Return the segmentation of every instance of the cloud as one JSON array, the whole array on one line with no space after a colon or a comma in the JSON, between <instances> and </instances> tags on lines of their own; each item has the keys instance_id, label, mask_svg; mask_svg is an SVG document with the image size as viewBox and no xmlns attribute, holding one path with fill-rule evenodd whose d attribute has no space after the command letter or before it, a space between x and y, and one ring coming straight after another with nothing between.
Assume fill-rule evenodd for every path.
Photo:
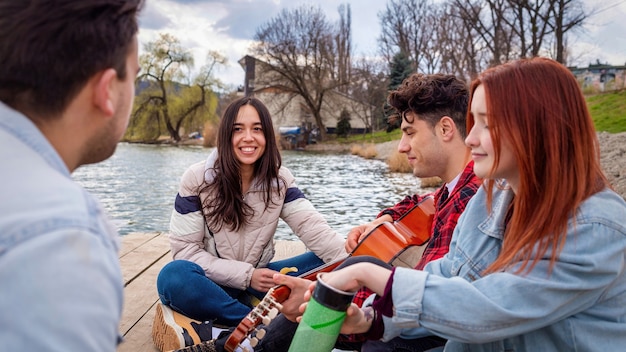
<instances>
[{"instance_id":1,"label":"cloud","mask_svg":"<svg viewBox=\"0 0 626 352\"><path fill-rule=\"evenodd\" d=\"M280 10L277 4L269 0L245 2L238 1L234 2L229 2L227 14L216 23L216 27L221 29L232 38L237 39L251 40L254 36L257 28L275 16Z\"/></svg>"},{"instance_id":2,"label":"cloud","mask_svg":"<svg viewBox=\"0 0 626 352\"><path fill-rule=\"evenodd\" d=\"M147 5L143 10L140 16L139 20L139 24L141 29L147 29L156 30L165 29L171 26L171 21L154 7Z\"/></svg>"},{"instance_id":3,"label":"cloud","mask_svg":"<svg viewBox=\"0 0 626 352\"><path fill-rule=\"evenodd\" d=\"M626 18L626 1L621 1L610 3L602 3L601 6L595 3L591 4L588 9L593 14L587 19L583 30L575 36L571 42L574 42L571 49L573 54L573 64L578 66L585 67L590 63L594 63L598 60L602 63L607 63L613 65L622 65L626 64L626 22L622 19Z\"/></svg>"}]
</instances>

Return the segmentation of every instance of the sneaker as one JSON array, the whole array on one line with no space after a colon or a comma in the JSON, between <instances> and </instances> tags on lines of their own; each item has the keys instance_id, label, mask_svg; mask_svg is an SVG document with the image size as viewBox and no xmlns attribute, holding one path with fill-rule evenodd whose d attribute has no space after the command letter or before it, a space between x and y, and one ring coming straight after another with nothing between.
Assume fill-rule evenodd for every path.
<instances>
[{"instance_id":1,"label":"sneaker","mask_svg":"<svg viewBox=\"0 0 626 352\"><path fill-rule=\"evenodd\" d=\"M154 345L162 352L180 349L198 344L212 339L212 324L210 321L202 322L189 318L173 310L169 307L159 302L157 303L155 316L152 328L152 337Z\"/></svg>"}]
</instances>

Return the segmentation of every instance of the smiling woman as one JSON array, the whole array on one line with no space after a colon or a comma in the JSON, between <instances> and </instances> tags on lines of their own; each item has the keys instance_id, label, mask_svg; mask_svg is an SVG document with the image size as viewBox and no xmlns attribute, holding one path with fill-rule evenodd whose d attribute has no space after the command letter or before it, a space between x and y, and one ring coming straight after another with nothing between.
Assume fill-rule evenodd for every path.
<instances>
[{"instance_id":1,"label":"smiling woman","mask_svg":"<svg viewBox=\"0 0 626 352\"><path fill-rule=\"evenodd\" d=\"M180 341L185 341L163 318L171 308L191 318L201 321L211 320L220 325L234 326L246 316L252 308L251 297L262 299L266 292L275 285L272 276L284 267L297 267L299 272L306 272L323 264L341 259L347 255L343 248L344 239L328 225L325 219L304 196L290 171L283 166L269 111L259 99L244 96L232 102L226 109L220 122L217 147L204 162L193 164L183 175L170 222L170 245L174 260L162 269L157 280L157 287L162 304L157 309L153 339L156 346L163 350L181 349ZM275 231L281 218L289 226L309 250L304 254L274 262Z\"/></svg>"}]
</instances>

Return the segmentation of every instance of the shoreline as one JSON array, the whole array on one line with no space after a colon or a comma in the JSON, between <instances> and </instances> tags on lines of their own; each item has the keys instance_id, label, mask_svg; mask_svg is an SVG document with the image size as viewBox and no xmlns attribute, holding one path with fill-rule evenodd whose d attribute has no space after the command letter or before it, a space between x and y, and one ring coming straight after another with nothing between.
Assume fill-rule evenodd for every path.
<instances>
[{"instance_id":1,"label":"shoreline","mask_svg":"<svg viewBox=\"0 0 626 352\"><path fill-rule=\"evenodd\" d=\"M600 150L600 160L602 168L607 178L612 185L616 193L626 200L626 132L615 133L601 132L597 132ZM321 144L310 145L306 147L305 151L338 152L351 153L351 145L347 144L331 143L319 143ZM377 154L374 159L385 161L395 152L399 141L391 141L382 143L375 144ZM361 143L364 145L368 143Z\"/></svg>"}]
</instances>

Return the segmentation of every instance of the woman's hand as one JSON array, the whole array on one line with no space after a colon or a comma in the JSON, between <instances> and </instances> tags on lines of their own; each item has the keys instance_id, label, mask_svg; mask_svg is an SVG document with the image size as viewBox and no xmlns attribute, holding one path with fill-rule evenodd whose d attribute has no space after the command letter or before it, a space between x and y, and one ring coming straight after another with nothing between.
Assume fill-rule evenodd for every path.
<instances>
[{"instance_id":1,"label":"woman's hand","mask_svg":"<svg viewBox=\"0 0 626 352\"><path fill-rule=\"evenodd\" d=\"M266 292L272 287L276 286L273 279L273 275L279 273L273 270L265 268L258 268L254 269L250 283L250 287L258 291L262 292Z\"/></svg>"},{"instance_id":2,"label":"woman's hand","mask_svg":"<svg viewBox=\"0 0 626 352\"><path fill-rule=\"evenodd\" d=\"M361 309L355 304L351 303L346 312L346 317L341 328L341 333L346 334L352 334L365 333L370 329L374 316L374 312L372 308L368 307ZM317 282L312 282L309 286L308 290L305 292L304 297L305 302L300 305L299 310L301 314L294 320L299 323L301 322L302 316L311 297Z\"/></svg>"}]
</instances>

